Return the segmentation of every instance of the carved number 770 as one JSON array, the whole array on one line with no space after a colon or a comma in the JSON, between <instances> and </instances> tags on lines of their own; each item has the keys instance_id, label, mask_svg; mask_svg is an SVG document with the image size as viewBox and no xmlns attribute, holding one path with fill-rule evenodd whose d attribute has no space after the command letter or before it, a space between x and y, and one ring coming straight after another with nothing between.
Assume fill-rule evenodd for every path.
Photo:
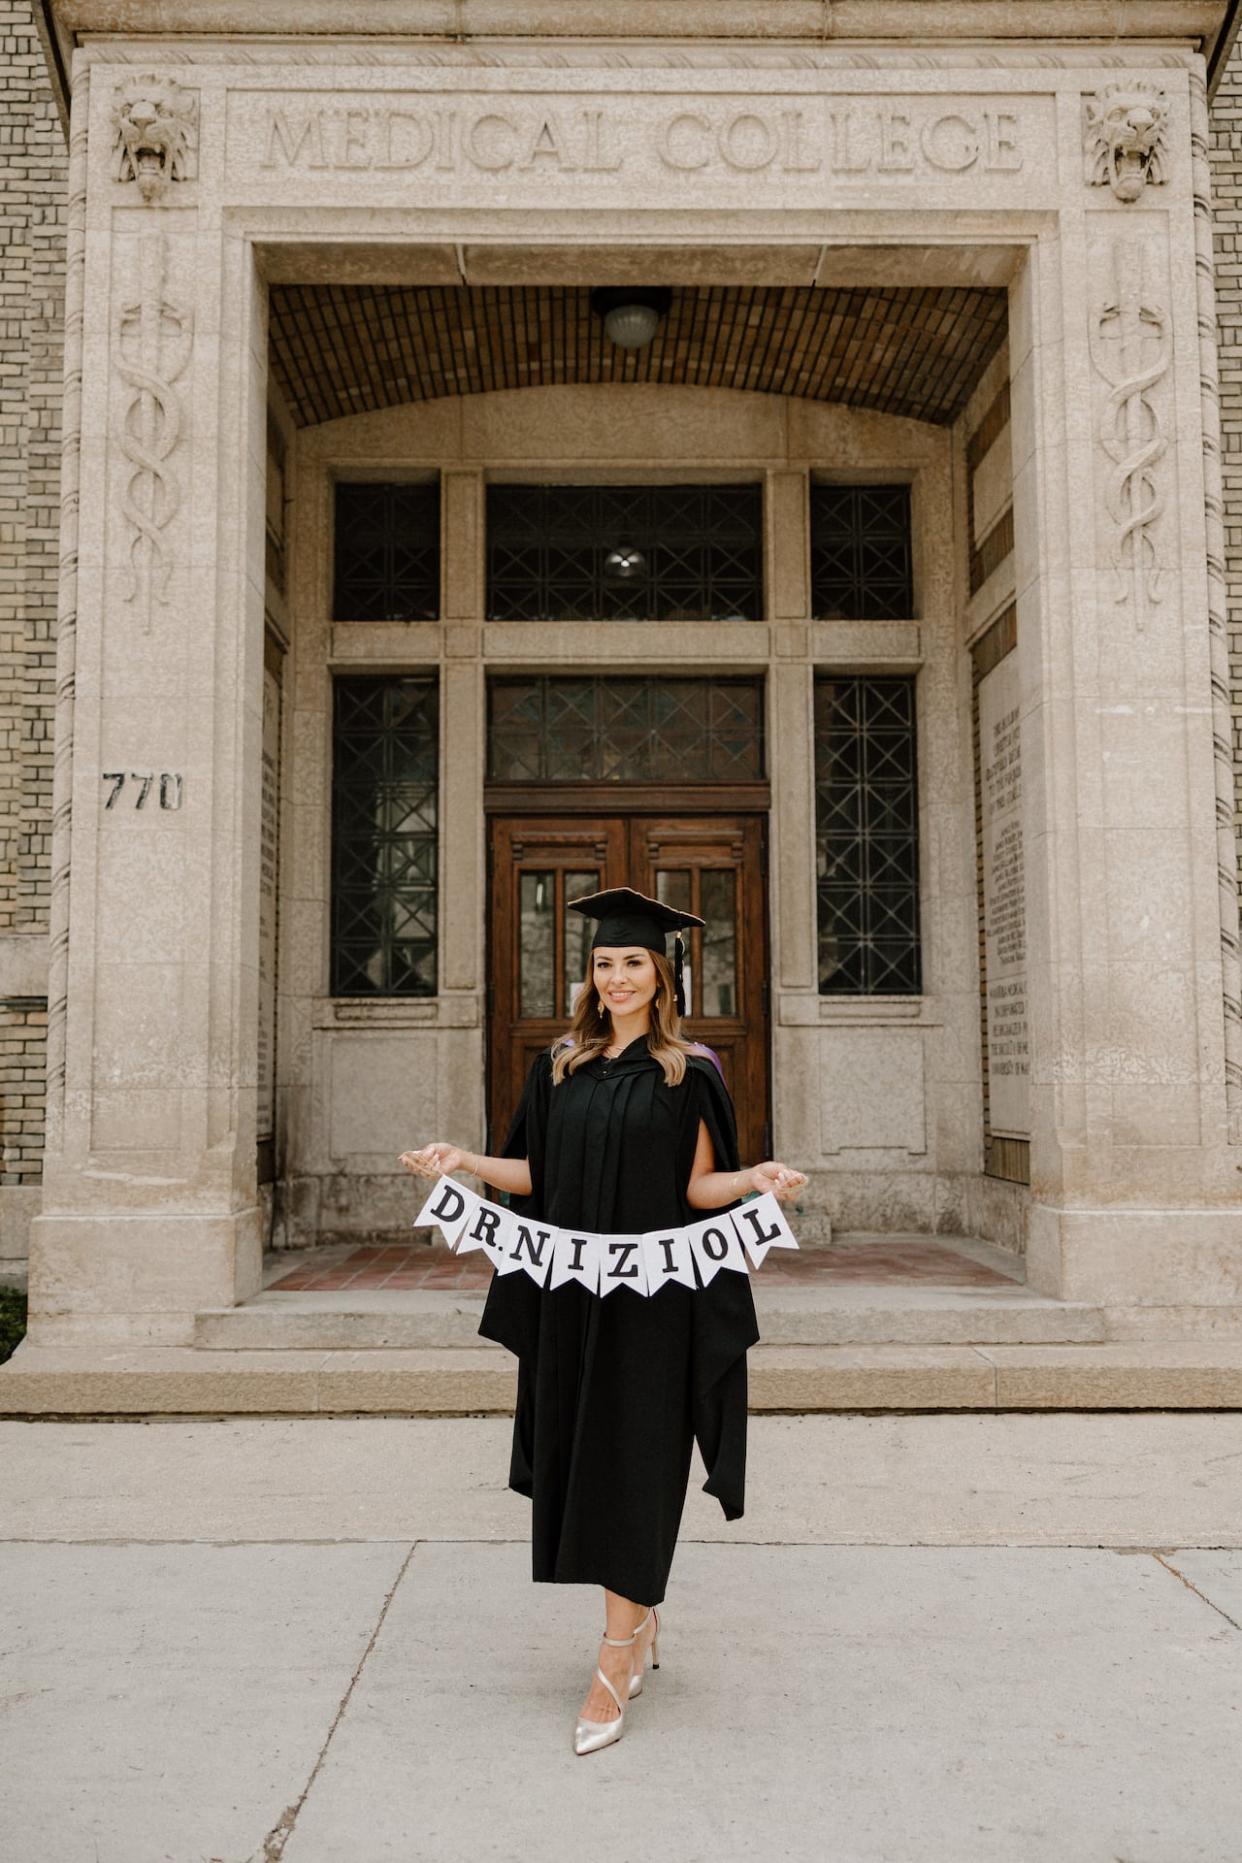
<instances>
[{"instance_id":1,"label":"carved number 770","mask_svg":"<svg viewBox=\"0 0 1242 1863\"><path fill-rule=\"evenodd\" d=\"M157 779L154 772L129 772L102 772L103 781L114 785L103 806L110 811L119 800L128 776L140 786L133 804L136 809L143 808ZM175 810L181 807L183 796L183 776L179 773L162 772L158 774L159 794L159 808L166 810Z\"/></svg>"}]
</instances>

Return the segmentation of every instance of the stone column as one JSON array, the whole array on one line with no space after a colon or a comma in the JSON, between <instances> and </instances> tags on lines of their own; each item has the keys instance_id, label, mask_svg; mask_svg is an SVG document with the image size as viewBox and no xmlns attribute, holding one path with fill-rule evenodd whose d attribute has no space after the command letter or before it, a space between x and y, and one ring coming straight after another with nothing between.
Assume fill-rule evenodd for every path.
<instances>
[{"instance_id":1,"label":"stone column","mask_svg":"<svg viewBox=\"0 0 1242 1863\"><path fill-rule=\"evenodd\" d=\"M263 618L264 303L249 250L209 210L208 162L199 180L197 92L144 79L124 68L78 86L72 121L77 175L85 166L84 226L70 259L84 314L81 340L70 343L66 447L80 458L76 561L65 562L65 604L74 616L63 642L58 758L52 1116L41 1213L32 1233L31 1312L36 1339L92 1333L176 1342L190 1337L194 1309L248 1295L259 1282L255 1123ZM149 137L145 100L158 90L163 137Z\"/></svg>"},{"instance_id":2,"label":"stone column","mask_svg":"<svg viewBox=\"0 0 1242 1863\"><path fill-rule=\"evenodd\" d=\"M1109 143L1105 95L1059 97L1058 147L1086 142L1087 167L1078 199L1062 211L1058 240L1041 242L1013 296L1012 321L1016 550L1031 1027L1032 1196L1027 1270L1034 1285L1069 1298L1196 1305L1237 1300L1242 1273L1236 1152L1229 1150L1226 1111L1226 995L1218 888L1212 662L1205 509L1202 343L1196 282L1188 87L1184 76L1143 90L1158 125L1145 166Z\"/></svg>"}]
</instances>

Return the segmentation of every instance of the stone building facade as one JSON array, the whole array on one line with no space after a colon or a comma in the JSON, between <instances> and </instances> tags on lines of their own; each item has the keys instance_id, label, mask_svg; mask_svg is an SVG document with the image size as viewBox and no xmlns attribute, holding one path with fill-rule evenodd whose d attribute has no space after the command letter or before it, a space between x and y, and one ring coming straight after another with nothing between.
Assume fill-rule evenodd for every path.
<instances>
[{"instance_id":1,"label":"stone building facade","mask_svg":"<svg viewBox=\"0 0 1242 1863\"><path fill-rule=\"evenodd\" d=\"M482 1144L530 1050L565 1011L564 888L638 862L647 882L730 888L730 981L698 999L713 1043L761 1050L753 1142L811 1170L825 1237L832 1227L977 1233L1025 1257L1032 1284L1062 1296L1195 1308L1239 1300L1242 1079L1238 904L1242 860L1241 71L1224 5L1152 4L1117 38L1115 8L1025 8L1020 39L994 9L932 4L918 45L890 7L681 8L676 37L658 8L533 8L409 6L365 40L352 7L306 38L285 0L165 7L154 40L101 1L3 7L10 96L3 293L0 1034L5 1100L0 1265L33 1256L34 1317L45 1336L184 1341L196 1309L252 1293L263 1247L397 1229L409 1213L393 1152L436 1129ZM730 619L548 619L501 590L500 526L540 523L505 488L637 486L697 487L695 549L722 519L711 487L756 490L760 596ZM342 720L341 700L382 707L388 760L432 744L402 862L434 861L431 920L394 884L386 927L350 938L344 771L370 728ZM601 724L622 675L649 683L648 705L742 709L655 795L635 734ZM669 286L674 300L645 363L607 348L589 305L592 284ZM867 613L827 587L825 563L882 558L896 522L867 488L904 492L907 596ZM850 731L868 758L918 756L906 790L859 778L855 803L913 810L906 839L834 830ZM870 887L900 929L859 935L857 978L842 986L850 860L912 859L913 889ZM576 787L523 764L522 719L589 703ZM374 608L340 606L366 550L343 562L346 511L390 568ZM556 950L526 1009L512 915L535 945L550 884ZM434 595L393 610L394 551L412 588L424 518ZM399 782L374 780L369 805L415 807ZM713 791L708 753L728 741L733 774ZM69 143L57 88L73 72ZM763 723L751 766L741 716ZM725 959L702 947L703 990Z\"/></svg>"}]
</instances>

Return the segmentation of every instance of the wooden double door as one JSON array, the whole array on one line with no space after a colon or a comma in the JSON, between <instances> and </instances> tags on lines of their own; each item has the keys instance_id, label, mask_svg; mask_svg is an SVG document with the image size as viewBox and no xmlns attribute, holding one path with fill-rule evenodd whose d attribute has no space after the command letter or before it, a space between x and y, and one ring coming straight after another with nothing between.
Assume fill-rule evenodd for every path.
<instances>
[{"instance_id":1,"label":"wooden double door","mask_svg":"<svg viewBox=\"0 0 1242 1863\"><path fill-rule=\"evenodd\" d=\"M770 1155L765 816L758 814L576 815L492 814L489 826L489 1145L501 1144L532 1058L568 1027L576 992L588 978L593 922L566 910L566 900L624 884L705 918L706 927L689 929L685 967L686 1034L717 1052L736 1108L743 1162L753 1163Z\"/></svg>"}]
</instances>

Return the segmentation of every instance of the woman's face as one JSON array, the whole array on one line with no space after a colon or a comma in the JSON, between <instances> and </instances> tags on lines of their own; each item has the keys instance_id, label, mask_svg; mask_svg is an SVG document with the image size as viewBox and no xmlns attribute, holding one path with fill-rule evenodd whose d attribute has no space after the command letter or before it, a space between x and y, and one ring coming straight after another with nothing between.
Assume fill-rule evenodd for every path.
<instances>
[{"instance_id":1,"label":"woman's face","mask_svg":"<svg viewBox=\"0 0 1242 1863\"><path fill-rule=\"evenodd\" d=\"M593 982L596 996L613 1015L625 1016L637 1013L652 1002L657 988L657 975L651 952L641 947L610 948L601 946L593 952Z\"/></svg>"}]
</instances>

